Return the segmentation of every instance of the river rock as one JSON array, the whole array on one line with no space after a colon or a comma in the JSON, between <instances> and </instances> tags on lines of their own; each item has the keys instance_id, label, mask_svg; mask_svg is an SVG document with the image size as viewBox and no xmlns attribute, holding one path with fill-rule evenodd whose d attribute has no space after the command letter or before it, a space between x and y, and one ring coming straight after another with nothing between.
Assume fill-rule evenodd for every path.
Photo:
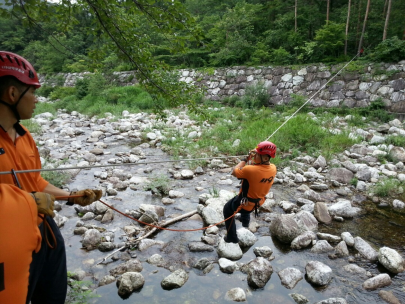
<instances>
[{"instance_id":1,"label":"river rock","mask_svg":"<svg viewBox=\"0 0 405 304\"><path fill-rule=\"evenodd\" d=\"M82 242L82 246L88 250L91 250L96 248L101 241L101 233L96 229L88 229L84 234Z\"/></svg>"},{"instance_id":2,"label":"river rock","mask_svg":"<svg viewBox=\"0 0 405 304\"><path fill-rule=\"evenodd\" d=\"M294 303L301 304L305 304L309 303L309 300L304 296L296 293L292 293L288 295L296 302Z\"/></svg>"},{"instance_id":3,"label":"river rock","mask_svg":"<svg viewBox=\"0 0 405 304\"><path fill-rule=\"evenodd\" d=\"M124 273L129 272L141 272L143 269L143 267L141 263L138 259L131 259L117 266L109 271L112 276L116 277Z\"/></svg>"},{"instance_id":4,"label":"river rock","mask_svg":"<svg viewBox=\"0 0 405 304\"><path fill-rule=\"evenodd\" d=\"M217 251L218 255L221 257L226 258L232 260L239 260L243 255L242 251L239 245L240 244L231 243L227 243L222 239L221 239L218 246Z\"/></svg>"},{"instance_id":5,"label":"river rock","mask_svg":"<svg viewBox=\"0 0 405 304\"><path fill-rule=\"evenodd\" d=\"M382 299L386 302L390 304L401 304L401 303L395 296L392 292L393 291L380 290L379 293L378 292L380 298Z\"/></svg>"},{"instance_id":6,"label":"river rock","mask_svg":"<svg viewBox=\"0 0 405 304\"><path fill-rule=\"evenodd\" d=\"M243 227L237 230L237 236L239 240L239 245L242 247L249 247L253 245L257 240L256 236L249 230Z\"/></svg>"},{"instance_id":7,"label":"river rock","mask_svg":"<svg viewBox=\"0 0 405 304\"><path fill-rule=\"evenodd\" d=\"M329 170L328 175L327 175L329 180L334 180L341 183L348 184L350 183L354 176L353 172L350 171L344 168L333 168Z\"/></svg>"},{"instance_id":8,"label":"river rock","mask_svg":"<svg viewBox=\"0 0 405 304\"><path fill-rule=\"evenodd\" d=\"M328 210L331 215L334 216L340 216L346 218L352 218L358 215L360 215L361 211L361 209L356 207L352 207L351 202L347 200L341 200L337 202L328 206Z\"/></svg>"},{"instance_id":9,"label":"river rock","mask_svg":"<svg viewBox=\"0 0 405 304\"><path fill-rule=\"evenodd\" d=\"M403 162L405 162L405 149L401 147L393 147L389 152L390 157L396 161Z\"/></svg>"},{"instance_id":10,"label":"river rock","mask_svg":"<svg viewBox=\"0 0 405 304\"><path fill-rule=\"evenodd\" d=\"M404 260L400 254L395 250L388 247L383 247L379 249L378 256L378 260L385 268L391 272L396 274L404 271Z\"/></svg>"},{"instance_id":11,"label":"river rock","mask_svg":"<svg viewBox=\"0 0 405 304\"><path fill-rule=\"evenodd\" d=\"M365 281L362 286L363 286L363 288L370 291L370 290L374 290L390 285L392 282L391 278L388 274L384 273L385 274L380 274L376 276Z\"/></svg>"},{"instance_id":12,"label":"river rock","mask_svg":"<svg viewBox=\"0 0 405 304\"><path fill-rule=\"evenodd\" d=\"M280 278L281 282L285 287L289 289L293 289L299 281L303 278L303 274L297 269L295 268L289 267L280 271L278 274Z\"/></svg>"},{"instance_id":13,"label":"river rock","mask_svg":"<svg viewBox=\"0 0 405 304\"><path fill-rule=\"evenodd\" d=\"M311 248L311 252L316 253L325 253L329 252L333 250L333 247L325 240L320 240L315 243L315 245Z\"/></svg>"},{"instance_id":14,"label":"river rock","mask_svg":"<svg viewBox=\"0 0 405 304\"><path fill-rule=\"evenodd\" d=\"M283 215L278 215L275 219L271 221L270 228L270 233L274 236L280 241L284 243L291 243L296 237L300 235L301 231L300 227L298 225L294 219L294 215L289 215L291 214L286 215L282 214Z\"/></svg>"},{"instance_id":15,"label":"river rock","mask_svg":"<svg viewBox=\"0 0 405 304\"><path fill-rule=\"evenodd\" d=\"M169 198L179 198L184 196L184 193L183 193L179 191L174 190L170 190L169 193Z\"/></svg>"},{"instance_id":16,"label":"river rock","mask_svg":"<svg viewBox=\"0 0 405 304\"><path fill-rule=\"evenodd\" d=\"M322 286L326 285L331 281L332 277L332 269L328 266L320 262L316 261L311 261L307 263L305 268L308 279L313 284Z\"/></svg>"},{"instance_id":17,"label":"river rock","mask_svg":"<svg viewBox=\"0 0 405 304\"><path fill-rule=\"evenodd\" d=\"M329 242L336 243L341 241L342 240L341 237L337 236L331 234L323 233L318 232L317 235L318 238L322 240L325 240Z\"/></svg>"},{"instance_id":18,"label":"river rock","mask_svg":"<svg viewBox=\"0 0 405 304\"><path fill-rule=\"evenodd\" d=\"M138 246L138 250L140 251L144 251L153 246L160 246L164 245L164 243L163 241L159 241L150 239L143 239L139 242Z\"/></svg>"},{"instance_id":19,"label":"river rock","mask_svg":"<svg viewBox=\"0 0 405 304\"><path fill-rule=\"evenodd\" d=\"M202 242L195 241L197 242L190 242L188 245L189 250L192 252L210 252L214 251L214 247L213 247Z\"/></svg>"},{"instance_id":20,"label":"river rock","mask_svg":"<svg viewBox=\"0 0 405 304\"><path fill-rule=\"evenodd\" d=\"M246 296L245 291L241 288L233 288L228 291L227 292L225 296L226 299L237 302L242 302L246 301Z\"/></svg>"},{"instance_id":21,"label":"river rock","mask_svg":"<svg viewBox=\"0 0 405 304\"><path fill-rule=\"evenodd\" d=\"M328 224L330 224L332 220L331 216L329 214L328 209L325 203L321 202L317 202L314 206L314 215L317 220L321 223Z\"/></svg>"},{"instance_id":22,"label":"river rock","mask_svg":"<svg viewBox=\"0 0 405 304\"><path fill-rule=\"evenodd\" d=\"M336 257L345 257L349 256L349 252L347 247L346 242L342 241L335 247L335 253Z\"/></svg>"},{"instance_id":23,"label":"river rock","mask_svg":"<svg viewBox=\"0 0 405 304\"><path fill-rule=\"evenodd\" d=\"M346 242L347 246L353 247L354 245L354 239L352 235L348 232L345 232L341 233L341 235L342 239Z\"/></svg>"},{"instance_id":24,"label":"river rock","mask_svg":"<svg viewBox=\"0 0 405 304\"><path fill-rule=\"evenodd\" d=\"M302 249L307 247L311 244L313 240L316 240L316 235L314 232L310 231L305 231L305 232L295 238L291 243L291 248L297 250Z\"/></svg>"},{"instance_id":25,"label":"river rock","mask_svg":"<svg viewBox=\"0 0 405 304\"><path fill-rule=\"evenodd\" d=\"M181 269L175 271L168 276L162 280L161 285L163 289L170 290L182 287L187 281L189 276L188 273Z\"/></svg>"},{"instance_id":26,"label":"river rock","mask_svg":"<svg viewBox=\"0 0 405 304\"><path fill-rule=\"evenodd\" d=\"M134 291L139 289L143 287L145 280L141 273L135 272L127 272L120 276L117 281L118 293L121 297L127 297Z\"/></svg>"},{"instance_id":27,"label":"river rock","mask_svg":"<svg viewBox=\"0 0 405 304\"><path fill-rule=\"evenodd\" d=\"M148 264L154 265L158 267L163 267L165 264L164 258L159 254L155 254L151 256L147 259Z\"/></svg>"},{"instance_id":28,"label":"river rock","mask_svg":"<svg viewBox=\"0 0 405 304\"><path fill-rule=\"evenodd\" d=\"M364 277L366 276L367 272L366 270L362 268L355 264L348 264L344 266L343 265L343 269L348 272L351 273L357 274Z\"/></svg>"},{"instance_id":29,"label":"river rock","mask_svg":"<svg viewBox=\"0 0 405 304\"><path fill-rule=\"evenodd\" d=\"M98 245L98 249L102 252L107 252L112 250L116 248L115 247L114 243L110 242L102 242Z\"/></svg>"},{"instance_id":30,"label":"river rock","mask_svg":"<svg viewBox=\"0 0 405 304\"><path fill-rule=\"evenodd\" d=\"M99 287L110 284L114 282L116 280L114 276L108 275L105 276L100 280L98 285Z\"/></svg>"},{"instance_id":31,"label":"river rock","mask_svg":"<svg viewBox=\"0 0 405 304\"><path fill-rule=\"evenodd\" d=\"M201 270L205 269L207 267L211 264L212 264L211 261L206 258L202 258L196 262L194 266L194 268Z\"/></svg>"},{"instance_id":32,"label":"river rock","mask_svg":"<svg viewBox=\"0 0 405 304\"><path fill-rule=\"evenodd\" d=\"M324 300L314 303L317 304L347 304L347 301L345 299L341 298L331 298Z\"/></svg>"},{"instance_id":33,"label":"river rock","mask_svg":"<svg viewBox=\"0 0 405 304\"><path fill-rule=\"evenodd\" d=\"M264 287L269 280L273 271L273 269L269 261L265 259L262 257L258 257L251 261L248 265L248 269L247 273L248 275L247 280L249 285L253 288L260 288Z\"/></svg>"},{"instance_id":34,"label":"river rock","mask_svg":"<svg viewBox=\"0 0 405 304\"><path fill-rule=\"evenodd\" d=\"M271 248L267 246L262 246L264 247L255 247L253 250L254 253L256 257L259 257L270 258L273 252Z\"/></svg>"},{"instance_id":35,"label":"river rock","mask_svg":"<svg viewBox=\"0 0 405 304\"><path fill-rule=\"evenodd\" d=\"M189 170L183 170L180 172L182 179L186 180L189 179L193 179L194 175L193 171Z\"/></svg>"},{"instance_id":36,"label":"river rock","mask_svg":"<svg viewBox=\"0 0 405 304\"><path fill-rule=\"evenodd\" d=\"M222 272L227 273L233 273L236 269L237 268L236 263L226 258L220 258L218 261L219 267Z\"/></svg>"},{"instance_id":37,"label":"river rock","mask_svg":"<svg viewBox=\"0 0 405 304\"><path fill-rule=\"evenodd\" d=\"M201 214L202 217L204 221L207 225L211 225L216 224L224 220L223 216L214 209L210 207L206 206L208 207L203 208ZM224 223L223 223L219 225L224 225Z\"/></svg>"},{"instance_id":38,"label":"river rock","mask_svg":"<svg viewBox=\"0 0 405 304\"><path fill-rule=\"evenodd\" d=\"M108 209L104 214L101 220L101 223L107 223L111 222L114 218L114 211L112 209Z\"/></svg>"},{"instance_id":39,"label":"river rock","mask_svg":"<svg viewBox=\"0 0 405 304\"><path fill-rule=\"evenodd\" d=\"M354 239L355 243L354 244L354 248L365 258L371 261L376 261L378 257L378 255L377 251L372 248L367 242L360 237L355 237Z\"/></svg>"}]
</instances>

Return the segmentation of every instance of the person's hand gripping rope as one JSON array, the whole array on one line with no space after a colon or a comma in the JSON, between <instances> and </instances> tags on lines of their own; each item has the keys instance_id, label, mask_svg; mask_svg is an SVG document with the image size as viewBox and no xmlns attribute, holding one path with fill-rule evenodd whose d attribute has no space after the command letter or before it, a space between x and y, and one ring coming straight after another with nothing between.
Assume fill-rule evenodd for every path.
<instances>
[{"instance_id":1,"label":"person's hand gripping rope","mask_svg":"<svg viewBox=\"0 0 405 304\"><path fill-rule=\"evenodd\" d=\"M99 200L102 196L102 190L96 190L86 189L84 190L77 191L75 192L71 192L70 195L76 197L71 197L68 199L68 203L73 204L77 204L81 206L85 206L89 205L95 201Z\"/></svg>"}]
</instances>

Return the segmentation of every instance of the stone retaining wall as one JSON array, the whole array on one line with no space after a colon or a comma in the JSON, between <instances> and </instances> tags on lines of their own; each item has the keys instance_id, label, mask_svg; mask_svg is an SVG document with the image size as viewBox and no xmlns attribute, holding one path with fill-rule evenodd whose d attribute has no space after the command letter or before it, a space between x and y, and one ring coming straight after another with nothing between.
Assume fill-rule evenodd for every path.
<instances>
[{"instance_id":1,"label":"stone retaining wall","mask_svg":"<svg viewBox=\"0 0 405 304\"><path fill-rule=\"evenodd\" d=\"M180 80L206 88L206 97L211 100L218 100L235 95L244 97L247 87L262 84L266 89L269 95L269 104L288 104L292 98L293 94L310 97L326 84L328 80L340 70L343 65L327 66L321 64L297 68L283 67L234 67L217 69L210 73L199 70L184 69L179 71ZM360 72L343 71L338 75L313 98L311 104L315 106L336 107L340 106L355 107L365 107L379 98L394 112L405 112L405 60L395 64L370 64ZM121 86L132 85L137 82L133 71L114 73L116 84ZM59 74L64 80L64 86L73 86L78 78L82 78L86 73ZM51 81L42 76L39 81L53 85Z\"/></svg>"}]
</instances>

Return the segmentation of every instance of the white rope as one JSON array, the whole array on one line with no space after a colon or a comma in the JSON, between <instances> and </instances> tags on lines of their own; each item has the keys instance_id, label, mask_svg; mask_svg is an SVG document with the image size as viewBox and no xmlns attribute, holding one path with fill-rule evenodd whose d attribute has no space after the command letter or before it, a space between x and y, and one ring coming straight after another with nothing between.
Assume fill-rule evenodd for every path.
<instances>
[{"instance_id":1,"label":"white rope","mask_svg":"<svg viewBox=\"0 0 405 304\"><path fill-rule=\"evenodd\" d=\"M114 164L94 165L90 166L70 167L51 168L43 169L21 170L15 170L14 169L14 173L30 173L36 172L55 171L59 171L79 169L83 169L102 168L107 167L126 166L130 166L146 164L162 163L177 162L186 161L207 160L218 159L239 158L243 158L247 155L242 155L241 156L237 156L215 157L206 158L184 159L175 160L155 161L140 162L132 163L124 163ZM12 171L1 171L0 175L11 174L13 173Z\"/></svg>"},{"instance_id":2,"label":"white rope","mask_svg":"<svg viewBox=\"0 0 405 304\"><path fill-rule=\"evenodd\" d=\"M347 63L331 78L316 92L302 105L284 122L264 141L268 141L274 134L278 132L279 128L280 129L292 118L310 101L322 90L326 87L327 84L331 81L355 59L360 53L358 53Z\"/></svg>"}]
</instances>

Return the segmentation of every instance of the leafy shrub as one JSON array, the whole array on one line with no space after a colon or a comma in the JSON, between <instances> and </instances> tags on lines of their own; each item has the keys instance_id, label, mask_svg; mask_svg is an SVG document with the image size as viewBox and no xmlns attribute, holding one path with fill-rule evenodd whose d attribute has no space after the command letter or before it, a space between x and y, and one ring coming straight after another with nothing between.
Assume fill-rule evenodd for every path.
<instances>
[{"instance_id":1,"label":"leafy shrub","mask_svg":"<svg viewBox=\"0 0 405 304\"><path fill-rule=\"evenodd\" d=\"M369 58L374 61L393 62L397 62L405 59L405 40L401 40L396 36L384 40L379 44L378 44L372 53L367 56Z\"/></svg>"},{"instance_id":2,"label":"leafy shrub","mask_svg":"<svg viewBox=\"0 0 405 304\"><path fill-rule=\"evenodd\" d=\"M276 64L282 65L286 65L291 63L293 56L286 50L282 47L278 48L280 49L274 49L271 54L270 59L270 61Z\"/></svg>"},{"instance_id":3,"label":"leafy shrub","mask_svg":"<svg viewBox=\"0 0 405 304\"><path fill-rule=\"evenodd\" d=\"M76 92L76 97L79 99L81 99L88 95L89 78L87 77L82 78L84 79L77 79L75 84Z\"/></svg>"},{"instance_id":4,"label":"leafy shrub","mask_svg":"<svg viewBox=\"0 0 405 304\"><path fill-rule=\"evenodd\" d=\"M88 89L88 94L92 96L101 96L102 91L106 88L106 80L102 74L97 72L89 76Z\"/></svg>"},{"instance_id":5,"label":"leafy shrub","mask_svg":"<svg viewBox=\"0 0 405 304\"><path fill-rule=\"evenodd\" d=\"M75 95L76 95L77 89L74 87L56 87L49 96L50 99L53 100L62 99L68 96Z\"/></svg>"},{"instance_id":6,"label":"leafy shrub","mask_svg":"<svg viewBox=\"0 0 405 304\"><path fill-rule=\"evenodd\" d=\"M52 93L55 88L56 87L51 86L44 84L46 85L42 85L39 89L36 90L36 95L41 96L48 98L51 93Z\"/></svg>"},{"instance_id":7,"label":"leafy shrub","mask_svg":"<svg viewBox=\"0 0 405 304\"><path fill-rule=\"evenodd\" d=\"M255 85L248 86L247 85L245 94L242 99L242 107L247 108L259 108L268 106L268 102L269 98L268 94L267 89L264 84L264 82L259 82L259 83Z\"/></svg>"}]
</instances>

